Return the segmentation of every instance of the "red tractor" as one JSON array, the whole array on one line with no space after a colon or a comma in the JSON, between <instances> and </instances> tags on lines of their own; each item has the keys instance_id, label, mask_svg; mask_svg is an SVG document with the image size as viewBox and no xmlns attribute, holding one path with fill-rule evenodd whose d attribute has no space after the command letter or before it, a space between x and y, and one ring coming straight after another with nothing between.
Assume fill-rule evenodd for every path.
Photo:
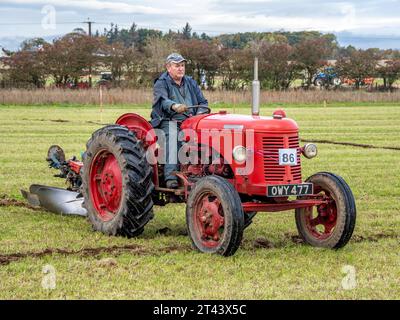
<instances>
[{"instance_id":1,"label":"red tractor","mask_svg":"<svg viewBox=\"0 0 400 320\"><path fill-rule=\"evenodd\" d=\"M282 111L277 111L272 118L258 116L230 115L224 112L194 116L184 121L181 128L184 133L188 128L198 133L198 137L202 136L201 131L205 129L230 130L240 129L236 134L242 136L230 150L231 154L219 153L220 158L207 164L181 164L181 170L176 173L180 181L180 189L165 189L162 164L149 164L147 150L156 145L156 138L152 133L153 129L145 119L135 114L126 114L118 119L116 125L107 126L95 132L87 144L86 154L83 161L82 190L84 205L94 229L110 235L136 236L142 233L145 226L153 217L153 204L164 205L170 202L187 202L186 213L187 228L195 248L203 252L232 255L239 247L245 227L249 225L256 212L274 212L294 209L297 227L301 237L308 243L314 246L340 248L349 241L355 225L356 211L354 199L350 188L342 178L331 173L323 172L314 174L303 183L300 162L301 154L311 158L317 153L314 145L299 146L298 127L294 121L285 117ZM236 174L246 167L246 156L254 154L254 170L246 174ZM206 141L197 141L198 153L214 144L215 135ZM248 149L244 135L250 130L254 130L254 149ZM146 142L146 136L155 138ZM297 196L296 200L290 200L290 196ZM231 163L225 160L233 158ZM286 160L287 164L278 163Z\"/></svg>"},{"instance_id":2,"label":"red tractor","mask_svg":"<svg viewBox=\"0 0 400 320\"><path fill-rule=\"evenodd\" d=\"M283 110L276 110L271 117L258 116L258 87L254 81L253 115L237 115L224 112L202 114L187 118L181 125L183 148L200 157L195 161L180 164L180 170L176 173L180 187L176 189L166 189L163 174L163 165L156 161L161 151L157 141L157 135L147 120L136 114L131 113L120 116L115 125L108 125L94 132L87 143L83 161L61 159L62 176L71 182L70 189L80 192L83 197L83 206L94 229L109 235L132 237L140 235L149 221L153 218L153 206L179 202L186 203L186 217L187 229L194 247L202 252L231 256L240 246L244 230L251 222L257 212L273 212L295 210L295 218L298 231L305 242L313 246L331 248L342 248L350 239L355 226L356 210L354 198L349 186L340 176L326 172L319 172L303 181L301 169L301 155L311 159L317 155L316 145L310 144L299 147L299 129L295 121L287 118ZM200 161L204 154L210 157L210 161ZM230 145L217 151L216 145Z\"/></svg>"}]
</instances>

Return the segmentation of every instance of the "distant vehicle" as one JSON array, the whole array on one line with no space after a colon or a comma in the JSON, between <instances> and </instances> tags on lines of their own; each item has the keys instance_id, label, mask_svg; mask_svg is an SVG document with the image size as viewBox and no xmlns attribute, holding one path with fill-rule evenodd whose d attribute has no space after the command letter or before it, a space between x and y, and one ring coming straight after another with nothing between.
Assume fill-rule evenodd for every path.
<instances>
[{"instance_id":1,"label":"distant vehicle","mask_svg":"<svg viewBox=\"0 0 400 320\"><path fill-rule=\"evenodd\" d=\"M106 88L110 88L114 79L113 78L112 72L106 71L108 72L101 72L100 75L100 79L97 83L98 86L105 86Z\"/></svg>"},{"instance_id":2,"label":"distant vehicle","mask_svg":"<svg viewBox=\"0 0 400 320\"><path fill-rule=\"evenodd\" d=\"M318 72L314 77L313 82L315 86L320 87L338 86L341 85L342 81L341 80L336 72L333 67L327 67L322 71Z\"/></svg>"},{"instance_id":3,"label":"distant vehicle","mask_svg":"<svg viewBox=\"0 0 400 320\"><path fill-rule=\"evenodd\" d=\"M362 86L372 86L375 80L374 78L370 77L362 79L359 85ZM356 83L356 79L351 79L345 78L344 80L343 78L343 83L350 86L354 86Z\"/></svg>"}]
</instances>

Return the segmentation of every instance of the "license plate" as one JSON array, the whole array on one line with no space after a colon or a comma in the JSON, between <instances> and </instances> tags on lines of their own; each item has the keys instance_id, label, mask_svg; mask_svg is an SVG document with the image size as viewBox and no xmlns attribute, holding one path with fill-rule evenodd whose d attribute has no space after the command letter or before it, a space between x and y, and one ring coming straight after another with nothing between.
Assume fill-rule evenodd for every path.
<instances>
[{"instance_id":1,"label":"license plate","mask_svg":"<svg viewBox=\"0 0 400 320\"><path fill-rule=\"evenodd\" d=\"M267 197L280 197L295 196L312 195L313 193L313 184L311 183L302 183L304 184L300 184L278 185L271 185L267 186Z\"/></svg>"},{"instance_id":2,"label":"license plate","mask_svg":"<svg viewBox=\"0 0 400 320\"><path fill-rule=\"evenodd\" d=\"M283 166L286 165L292 166L297 165L297 149L279 149L279 165Z\"/></svg>"}]
</instances>

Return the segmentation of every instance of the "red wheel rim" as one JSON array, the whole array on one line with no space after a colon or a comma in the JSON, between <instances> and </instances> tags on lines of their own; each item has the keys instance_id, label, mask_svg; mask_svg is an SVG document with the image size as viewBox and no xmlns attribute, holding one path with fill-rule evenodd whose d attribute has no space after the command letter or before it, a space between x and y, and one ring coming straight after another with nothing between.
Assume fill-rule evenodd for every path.
<instances>
[{"instance_id":1,"label":"red wheel rim","mask_svg":"<svg viewBox=\"0 0 400 320\"><path fill-rule=\"evenodd\" d=\"M307 208L305 214L306 226L310 234L315 238L319 240L323 240L330 237L334 231L337 221L337 210L336 203L334 199L331 195L329 191L325 190L319 186L315 186L315 194L320 194L322 197L322 199L327 201L327 203L320 205L316 207Z\"/></svg>"},{"instance_id":2,"label":"red wheel rim","mask_svg":"<svg viewBox=\"0 0 400 320\"><path fill-rule=\"evenodd\" d=\"M201 194L196 202L194 213L194 223L195 231L203 246L210 248L214 248L218 246L222 239L224 231L224 226L225 220L222 206L220 200L216 196L209 192Z\"/></svg>"},{"instance_id":3,"label":"red wheel rim","mask_svg":"<svg viewBox=\"0 0 400 320\"><path fill-rule=\"evenodd\" d=\"M122 174L117 160L113 154L106 150L99 151L92 162L90 173L90 191L92 202L99 218L104 221L110 221L117 213L120 207L122 192Z\"/></svg>"}]
</instances>

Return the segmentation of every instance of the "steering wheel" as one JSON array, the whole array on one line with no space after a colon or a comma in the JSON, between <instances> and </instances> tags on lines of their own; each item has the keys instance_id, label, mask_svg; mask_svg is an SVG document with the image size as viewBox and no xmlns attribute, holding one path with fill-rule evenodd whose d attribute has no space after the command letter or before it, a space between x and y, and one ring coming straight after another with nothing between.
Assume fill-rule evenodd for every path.
<instances>
[{"instance_id":1,"label":"steering wheel","mask_svg":"<svg viewBox=\"0 0 400 320\"><path fill-rule=\"evenodd\" d=\"M199 113L202 114L210 114L211 112L211 108L207 107L209 106L199 105L195 105L193 106L188 106L188 109L196 109L198 110L200 108L206 109L206 112ZM182 113L188 117L192 116L185 113ZM196 113L195 115L197 115L197 110Z\"/></svg>"}]
</instances>

